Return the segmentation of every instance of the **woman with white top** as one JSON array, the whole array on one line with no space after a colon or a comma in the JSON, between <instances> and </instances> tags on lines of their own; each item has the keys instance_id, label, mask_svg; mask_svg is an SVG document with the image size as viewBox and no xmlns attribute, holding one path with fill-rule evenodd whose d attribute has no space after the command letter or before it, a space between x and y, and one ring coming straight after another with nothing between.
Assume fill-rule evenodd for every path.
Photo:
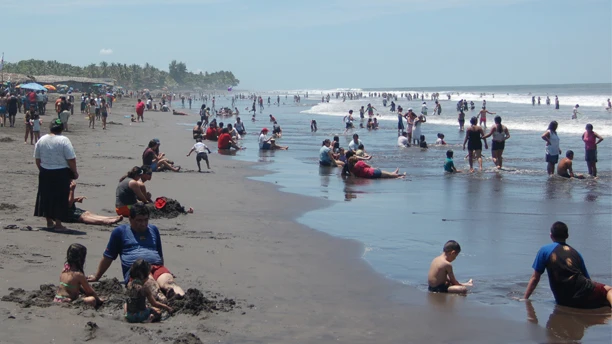
<instances>
[{"instance_id":1,"label":"woman with white top","mask_svg":"<svg viewBox=\"0 0 612 344\"><path fill-rule=\"evenodd\" d=\"M490 133L484 136L485 139L492 136L492 157L493 161L498 169L502 169L503 159L502 155L505 148L505 141L511 137L507 128L507 127L501 124L502 120L500 116L496 116L494 119L495 123L492 127Z\"/></svg>"},{"instance_id":2,"label":"woman with white top","mask_svg":"<svg viewBox=\"0 0 612 344\"><path fill-rule=\"evenodd\" d=\"M547 171L549 175L554 175L555 170L555 166L558 162L559 156L562 152L560 148L560 140L556 132L558 125L557 121L552 121L549 125L547 131L542 135L542 139L546 141L546 153Z\"/></svg>"},{"instance_id":3,"label":"woman with white top","mask_svg":"<svg viewBox=\"0 0 612 344\"><path fill-rule=\"evenodd\" d=\"M51 122L50 129L50 133L45 135L36 143L35 148L34 156L39 172L39 183L34 215L40 217L45 217L47 221L47 228L53 228L57 231L65 231L66 229L61 222L68 219L69 211L69 198L71 181L78 179L75 153L72 145L69 139L61 134L64 128L61 120L56 119Z\"/></svg>"}]
</instances>

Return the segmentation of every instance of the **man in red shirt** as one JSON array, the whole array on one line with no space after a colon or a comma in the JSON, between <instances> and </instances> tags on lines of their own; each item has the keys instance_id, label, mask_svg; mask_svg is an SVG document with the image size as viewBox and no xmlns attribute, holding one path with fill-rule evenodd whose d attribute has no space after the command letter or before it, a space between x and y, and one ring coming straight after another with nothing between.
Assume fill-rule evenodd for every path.
<instances>
[{"instance_id":1,"label":"man in red shirt","mask_svg":"<svg viewBox=\"0 0 612 344\"><path fill-rule=\"evenodd\" d=\"M205 134L205 139L208 140L213 141L217 141L217 132L215 128L211 126L209 126L206 131Z\"/></svg>"},{"instance_id":2,"label":"man in red shirt","mask_svg":"<svg viewBox=\"0 0 612 344\"><path fill-rule=\"evenodd\" d=\"M142 101L141 99L138 99L136 107L137 118L137 122L138 121L142 120L144 123L144 115L145 105Z\"/></svg>"},{"instance_id":3,"label":"man in red shirt","mask_svg":"<svg viewBox=\"0 0 612 344\"><path fill-rule=\"evenodd\" d=\"M242 149L233 141L228 129L224 127L221 134L218 138L218 149L223 150L229 150L233 148L237 150Z\"/></svg>"},{"instance_id":4,"label":"man in red shirt","mask_svg":"<svg viewBox=\"0 0 612 344\"><path fill-rule=\"evenodd\" d=\"M32 89L28 94L28 98L29 108L30 108L34 107L36 110L37 105L36 94ZM31 109L26 109L26 111L29 110Z\"/></svg>"}]
</instances>

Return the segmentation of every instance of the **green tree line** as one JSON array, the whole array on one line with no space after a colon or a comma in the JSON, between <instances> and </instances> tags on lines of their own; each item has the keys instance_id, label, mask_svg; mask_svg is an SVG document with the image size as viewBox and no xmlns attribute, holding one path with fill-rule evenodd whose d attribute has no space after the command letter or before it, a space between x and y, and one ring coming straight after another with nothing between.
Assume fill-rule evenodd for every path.
<instances>
[{"instance_id":1,"label":"green tree line","mask_svg":"<svg viewBox=\"0 0 612 344\"><path fill-rule=\"evenodd\" d=\"M130 88L143 89L141 88L157 89L165 87L172 88L182 88L223 89L229 86L238 86L239 80L229 71L221 71L210 73L196 73L188 71L185 63L174 60L170 63L168 71L161 70L147 63L143 66L136 64L126 64L101 62L97 64L92 64L82 67L55 61L32 60L24 60L14 63L5 63L4 68L5 72L29 75L50 75L101 78L110 78L115 79L118 85Z\"/></svg>"}]
</instances>

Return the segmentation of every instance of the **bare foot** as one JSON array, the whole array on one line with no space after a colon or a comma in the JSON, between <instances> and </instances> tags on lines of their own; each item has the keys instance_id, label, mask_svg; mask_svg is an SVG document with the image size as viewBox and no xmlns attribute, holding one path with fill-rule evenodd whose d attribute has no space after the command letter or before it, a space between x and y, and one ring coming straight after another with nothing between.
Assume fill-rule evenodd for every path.
<instances>
[{"instance_id":1,"label":"bare foot","mask_svg":"<svg viewBox=\"0 0 612 344\"><path fill-rule=\"evenodd\" d=\"M51 220L47 220L47 228L49 228L50 229L55 227L55 223Z\"/></svg>"},{"instance_id":2,"label":"bare foot","mask_svg":"<svg viewBox=\"0 0 612 344\"><path fill-rule=\"evenodd\" d=\"M394 172L396 174L400 173L399 172L399 167L397 168L396 169Z\"/></svg>"},{"instance_id":3,"label":"bare foot","mask_svg":"<svg viewBox=\"0 0 612 344\"><path fill-rule=\"evenodd\" d=\"M62 225L58 226L57 224L54 228L53 226L54 231L57 232L69 232L70 230L66 227Z\"/></svg>"}]
</instances>

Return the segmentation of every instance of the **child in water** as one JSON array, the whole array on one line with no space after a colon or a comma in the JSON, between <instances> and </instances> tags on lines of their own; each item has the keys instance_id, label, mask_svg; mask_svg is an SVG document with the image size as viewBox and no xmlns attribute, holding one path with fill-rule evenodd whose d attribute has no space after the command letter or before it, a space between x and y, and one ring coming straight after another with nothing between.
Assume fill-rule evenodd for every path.
<instances>
[{"instance_id":1,"label":"child in water","mask_svg":"<svg viewBox=\"0 0 612 344\"><path fill-rule=\"evenodd\" d=\"M317 124L316 120L313 119L311 122L311 132L316 132L317 130Z\"/></svg>"},{"instance_id":2,"label":"child in water","mask_svg":"<svg viewBox=\"0 0 612 344\"><path fill-rule=\"evenodd\" d=\"M441 293L458 293L463 294L467 293L467 287L473 286L473 283L471 279L465 283L460 283L456 280L451 263L457 258L461 250L460 244L453 240L449 240L444 246L443 253L432 261L428 275L428 289L430 292Z\"/></svg>"},{"instance_id":3,"label":"child in water","mask_svg":"<svg viewBox=\"0 0 612 344\"><path fill-rule=\"evenodd\" d=\"M66 261L63 269L60 275L60 284L53 301L59 303L69 303L79 298L81 291L85 294L83 302L88 305L97 308L103 303L89 284L83 270L87 253L87 249L81 244L76 243L69 246L67 253Z\"/></svg>"},{"instance_id":4,"label":"child in water","mask_svg":"<svg viewBox=\"0 0 612 344\"><path fill-rule=\"evenodd\" d=\"M454 165L453 158L454 153L451 149L446 152L446 160L444 164L444 168L445 172L452 173L458 173L462 171L456 169Z\"/></svg>"},{"instance_id":5,"label":"child in water","mask_svg":"<svg viewBox=\"0 0 612 344\"><path fill-rule=\"evenodd\" d=\"M446 142L444 140L444 136L445 138L444 134L440 133L438 133L437 136L438 139L436 141L436 145L446 145Z\"/></svg>"},{"instance_id":6,"label":"child in water","mask_svg":"<svg viewBox=\"0 0 612 344\"><path fill-rule=\"evenodd\" d=\"M138 323L159 322L161 319L161 312L160 308L165 308L168 312L172 312L172 308L155 300L150 288L146 286L151 269L150 264L142 259L137 259L132 265L130 271L130 281L127 286L126 295L126 302L124 306L125 317L128 322L133 323ZM147 307L146 302L148 300L152 307Z\"/></svg>"}]
</instances>

